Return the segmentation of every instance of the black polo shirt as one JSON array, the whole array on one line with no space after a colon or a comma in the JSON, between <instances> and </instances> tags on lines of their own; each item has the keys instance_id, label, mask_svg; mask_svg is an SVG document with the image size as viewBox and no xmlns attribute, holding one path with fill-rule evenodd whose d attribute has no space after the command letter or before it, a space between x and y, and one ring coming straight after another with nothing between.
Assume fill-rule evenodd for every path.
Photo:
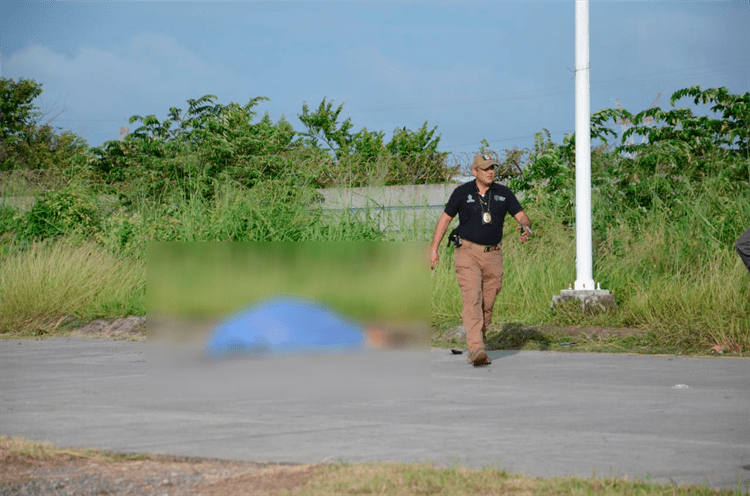
<instances>
[{"instance_id":1,"label":"black polo shirt","mask_svg":"<svg viewBox=\"0 0 750 496\"><path fill-rule=\"evenodd\" d=\"M458 212L459 218L459 229L458 234L462 238L475 243L485 245L495 245L501 243L503 232L503 224L505 216L508 212L513 216L523 210L516 197L508 187L497 183L492 184L483 198L485 204L489 204L489 209L492 219L491 224L482 224L482 208L480 204L478 188L475 180L456 187L449 199L444 210L447 215L454 217Z\"/></svg>"}]
</instances>

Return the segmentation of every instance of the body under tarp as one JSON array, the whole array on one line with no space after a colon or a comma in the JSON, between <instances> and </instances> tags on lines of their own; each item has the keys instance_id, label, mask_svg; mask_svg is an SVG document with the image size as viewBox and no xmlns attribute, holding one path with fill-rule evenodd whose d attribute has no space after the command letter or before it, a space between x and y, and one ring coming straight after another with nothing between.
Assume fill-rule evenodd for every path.
<instances>
[{"instance_id":1,"label":"body under tarp","mask_svg":"<svg viewBox=\"0 0 750 496\"><path fill-rule=\"evenodd\" d=\"M281 354L307 352L332 352L350 349L361 349L365 347L366 338L364 328L345 318L318 302L297 296L277 296L263 301L235 314L220 324L211 334L206 343L206 351L208 355L218 357L263 354Z\"/></svg>"}]
</instances>

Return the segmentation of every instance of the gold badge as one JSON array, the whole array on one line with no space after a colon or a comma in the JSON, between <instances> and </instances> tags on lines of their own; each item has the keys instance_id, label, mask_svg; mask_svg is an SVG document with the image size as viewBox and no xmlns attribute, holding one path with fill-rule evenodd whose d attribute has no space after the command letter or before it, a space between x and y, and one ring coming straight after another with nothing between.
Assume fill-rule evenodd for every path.
<instances>
[{"instance_id":1,"label":"gold badge","mask_svg":"<svg viewBox=\"0 0 750 496\"><path fill-rule=\"evenodd\" d=\"M483 224L487 224L491 223L491 216L489 212L484 212L482 218L483 220Z\"/></svg>"}]
</instances>

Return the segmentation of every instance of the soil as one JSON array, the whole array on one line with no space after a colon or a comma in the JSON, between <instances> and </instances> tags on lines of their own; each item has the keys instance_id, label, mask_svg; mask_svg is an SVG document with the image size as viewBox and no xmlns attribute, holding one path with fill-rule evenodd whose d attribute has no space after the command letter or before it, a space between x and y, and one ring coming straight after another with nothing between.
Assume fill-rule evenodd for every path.
<instances>
[{"instance_id":1,"label":"soil","mask_svg":"<svg viewBox=\"0 0 750 496\"><path fill-rule=\"evenodd\" d=\"M291 492L303 486L314 477L323 465L283 465L163 456L157 456L144 460L108 461L63 452L47 459L33 458L21 455L5 447L0 447L0 495L106 495L233 496L245 495L264 496Z\"/></svg>"},{"instance_id":2,"label":"soil","mask_svg":"<svg viewBox=\"0 0 750 496\"><path fill-rule=\"evenodd\" d=\"M636 328L594 327L559 326L529 326L513 323L501 324L493 324L488 327L487 338L502 338L501 341L506 341L510 338L527 337L552 336L581 337L593 338L614 337L620 338L628 336L643 334L643 330ZM441 339L466 339L466 329L460 325L446 330L442 334Z\"/></svg>"},{"instance_id":3,"label":"soil","mask_svg":"<svg viewBox=\"0 0 750 496\"><path fill-rule=\"evenodd\" d=\"M74 330L70 334L71 336L80 337L127 339L135 341L141 341L145 340L145 331L146 317L130 316L110 321L103 319L97 319L82 327Z\"/></svg>"}]
</instances>

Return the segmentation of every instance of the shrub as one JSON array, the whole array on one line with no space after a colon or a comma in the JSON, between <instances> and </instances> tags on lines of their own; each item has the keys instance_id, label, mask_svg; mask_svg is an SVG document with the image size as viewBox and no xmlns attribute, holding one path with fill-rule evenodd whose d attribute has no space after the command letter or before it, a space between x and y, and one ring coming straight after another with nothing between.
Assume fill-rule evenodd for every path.
<instances>
[{"instance_id":1,"label":"shrub","mask_svg":"<svg viewBox=\"0 0 750 496\"><path fill-rule=\"evenodd\" d=\"M98 230L101 222L101 215L97 197L91 189L79 184L74 183L60 190L43 193L31 209L24 216L20 230L22 235L34 239L42 239L77 233L84 235L91 235Z\"/></svg>"}]
</instances>

